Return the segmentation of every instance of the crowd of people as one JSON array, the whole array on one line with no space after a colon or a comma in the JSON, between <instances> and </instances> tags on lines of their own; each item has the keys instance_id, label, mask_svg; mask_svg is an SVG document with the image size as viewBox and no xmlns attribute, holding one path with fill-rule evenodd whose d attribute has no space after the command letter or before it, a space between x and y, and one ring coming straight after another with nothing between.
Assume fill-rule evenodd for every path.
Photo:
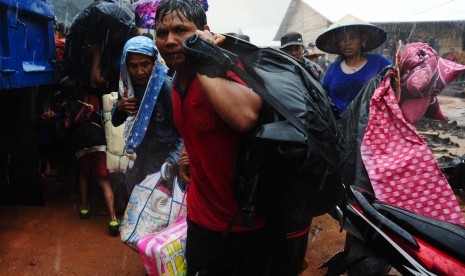
<instances>
[{"instance_id":1,"label":"crowd of people","mask_svg":"<svg viewBox=\"0 0 465 276\"><path fill-rule=\"evenodd\" d=\"M156 29L156 41L146 36L136 36L128 39L122 50L119 84L111 84L101 73L102 44L97 41L86 41L87 49L92 56L88 83L64 77L60 83L61 100L56 110L46 110L42 115L52 128L65 151L67 159L71 159L69 167L77 170L77 177L81 193L80 218L89 219L90 207L87 198L90 177L95 177L102 190L110 218L108 226L111 234L118 234L119 220L116 214L114 195L106 165L105 150L105 135L100 110L103 87L118 87L119 96L113 108L111 121L114 126L124 125L124 135L129 161L124 183L129 196L135 186L151 174L161 170L162 165L168 161L171 173L178 173L189 185L187 196L188 225L186 247L187 275L297 275L305 265L305 254L308 243L308 230L297 238L290 238L273 232L265 219L255 218L255 227L250 228L236 224L230 225L239 207L230 188L237 154L244 135L253 129L259 121L263 100L232 72L228 70L225 77L210 77L196 69L183 54L183 43L195 33L210 43L220 46L226 38L220 34L213 34L208 24L205 12L196 0L165 0L158 6L155 19ZM367 81L392 64L392 51L384 55L367 53L386 42L387 34L383 29L353 17L344 17L319 36L315 43L305 44L300 33L291 31L282 36L280 49L300 62L311 78L320 83L341 115ZM57 30L57 59L63 58L63 26L59 24ZM330 64L325 54L338 55L337 59ZM453 48L447 57L453 58ZM225 236L225 229L230 229L230 233ZM48 166L45 173L51 173ZM240 39L249 39L244 35Z\"/></svg>"}]
</instances>

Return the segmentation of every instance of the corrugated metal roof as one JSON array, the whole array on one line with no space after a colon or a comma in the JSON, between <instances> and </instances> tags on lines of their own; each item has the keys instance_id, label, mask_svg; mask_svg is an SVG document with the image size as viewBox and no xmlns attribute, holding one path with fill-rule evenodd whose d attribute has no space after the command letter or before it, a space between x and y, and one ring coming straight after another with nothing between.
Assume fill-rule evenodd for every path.
<instances>
[{"instance_id":1,"label":"corrugated metal roof","mask_svg":"<svg viewBox=\"0 0 465 276\"><path fill-rule=\"evenodd\" d=\"M351 14L365 21L374 23L399 22L426 22L449 21L465 21L465 0L373 0L301 0L305 3L325 17L330 21L335 22L347 14Z\"/></svg>"}]
</instances>

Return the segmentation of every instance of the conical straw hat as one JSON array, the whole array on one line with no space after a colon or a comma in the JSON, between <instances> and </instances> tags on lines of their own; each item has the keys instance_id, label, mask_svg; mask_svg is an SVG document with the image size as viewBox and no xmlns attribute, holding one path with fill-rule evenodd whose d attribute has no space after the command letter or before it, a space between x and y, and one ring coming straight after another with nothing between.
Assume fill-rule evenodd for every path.
<instances>
[{"instance_id":1,"label":"conical straw hat","mask_svg":"<svg viewBox=\"0 0 465 276\"><path fill-rule=\"evenodd\" d=\"M348 14L333 24L324 32L316 39L316 45L319 49L328 53L337 54L341 54L339 47L339 35L344 29L348 27L353 27L363 32L367 36L367 40L366 45L363 49L363 51L369 51L374 49L381 45L385 41L387 37L387 33L381 28L357 18L355 16Z\"/></svg>"}]
</instances>

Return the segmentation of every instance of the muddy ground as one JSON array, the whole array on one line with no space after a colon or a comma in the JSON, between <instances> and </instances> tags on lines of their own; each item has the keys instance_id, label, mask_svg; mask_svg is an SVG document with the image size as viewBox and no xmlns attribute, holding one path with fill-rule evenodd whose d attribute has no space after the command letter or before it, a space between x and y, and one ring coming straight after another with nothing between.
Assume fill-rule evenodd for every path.
<instances>
[{"instance_id":1,"label":"muddy ground","mask_svg":"<svg viewBox=\"0 0 465 276\"><path fill-rule=\"evenodd\" d=\"M448 120L446 121L440 121L424 118L415 125L416 129L420 133L434 155L440 166L447 166L451 160L455 159L464 155L465 153L465 82L462 83L454 84L447 88L438 98L439 103L444 114Z\"/></svg>"},{"instance_id":2,"label":"muddy ground","mask_svg":"<svg viewBox=\"0 0 465 276\"><path fill-rule=\"evenodd\" d=\"M97 215L98 211L104 209L101 193L94 188L90 198L95 211L89 220L81 220L78 216L79 197L60 186L44 185L47 205L38 207L24 206L0 206L0 275L145 275L145 270L137 254L122 243L118 237L109 236L107 230L108 216ZM440 165L446 165L452 160L465 154L465 93L462 86L456 86L441 95L439 99L442 108L449 121L441 122L424 119L415 126L430 147ZM307 276L324 275L325 270L317 270L318 265L343 248L345 233L341 233L337 224L331 217L326 215L314 218L306 258L308 266L301 275Z\"/></svg>"}]
</instances>

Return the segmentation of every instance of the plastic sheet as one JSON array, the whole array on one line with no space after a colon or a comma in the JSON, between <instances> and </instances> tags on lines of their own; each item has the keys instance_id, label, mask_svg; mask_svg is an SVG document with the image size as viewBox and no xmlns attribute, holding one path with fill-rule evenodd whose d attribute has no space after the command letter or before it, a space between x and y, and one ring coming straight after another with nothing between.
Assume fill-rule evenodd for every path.
<instances>
[{"instance_id":1,"label":"plastic sheet","mask_svg":"<svg viewBox=\"0 0 465 276\"><path fill-rule=\"evenodd\" d=\"M137 35L137 29L135 25L135 15L133 6L129 1L101 0L93 3L79 13L74 19L66 38L66 43L64 57L64 74L73 78L88 81L90 80L90 66L92 57L90 52L84 48L87 41L101 42L103 47L101 63L102 76L106 78L110 83L109 88L114 88L108 91L117 89L117 84L119 73L119 63L124 43L130 38Z\"/></svg>"}]
</instances>

